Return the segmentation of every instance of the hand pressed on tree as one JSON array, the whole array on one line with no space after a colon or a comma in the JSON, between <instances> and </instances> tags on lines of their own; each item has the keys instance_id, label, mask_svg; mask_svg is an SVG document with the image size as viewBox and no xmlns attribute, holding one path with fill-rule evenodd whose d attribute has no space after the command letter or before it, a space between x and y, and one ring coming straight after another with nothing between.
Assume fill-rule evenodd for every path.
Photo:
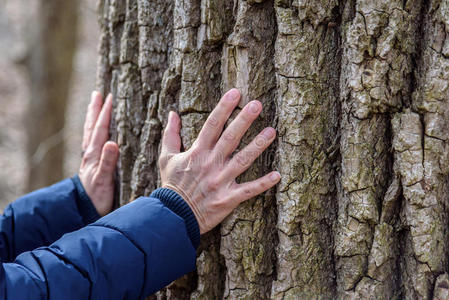
<instances>
[{"instance_id":1,"label":"hand pressed on tree","mask_svg":"<svg viewBox=\"0 0 449 300\"><path fill-rule=\"evenodd\" d=\"M252 165L254 161L275 139L276 133L274 129L270 127L266 128L246 147L231 158L231 155L239 144L242 137L263 109L260 101L253 101L247 104L221 135L224 125L239 102L240 92L234 88L225 94L208 118L197 139L189 150L181 153L180 128L181 124L179 116L175 112L170 112L168 123L164 131L161 155L159 159L162 187L172 189L182 196L189 205L194 213L198 222L201 234L208 232L217 225L242 202L267 190L279 182L281 175L277 172L272 172L256 180L238 185L235 179Z\"/></svg>"},{"instance_id":2,"label":"hand pressed on tree","mask_svg":"<svg viewBox=\"0 0 449 300\"><path fill-rule=\"evenodd\" d=\"M114 174L119 154L119 149L117 144L109 140L109 127L112 109L112 95L109 95L103 105L102 95L97 92L93 92L86 116L82 146L83 154L82 161L79 172L80 179L87 193L100 216L104 216L110 212L113 205L114 183Z\"/></svg>"}]
</instances>

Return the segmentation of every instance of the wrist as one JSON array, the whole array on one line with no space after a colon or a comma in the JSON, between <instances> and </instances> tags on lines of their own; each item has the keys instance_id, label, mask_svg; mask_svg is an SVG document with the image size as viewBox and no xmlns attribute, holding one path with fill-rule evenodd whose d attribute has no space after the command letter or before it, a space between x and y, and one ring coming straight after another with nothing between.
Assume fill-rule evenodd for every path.
<instances>
[{"instance_id":1,"label":"wrist","mask_svg":"<svg viewBox=\"0 0 449 300\"><path fill-rule=\"evenodd\" d=\"M181 195L174 190L169 188L163 187L164 188L159 188L152 192L150 196L151 197L159 199L165 206L176 214L184 220L189 237L195 249L198 247L200 240L200 230L198 222L196 217L194 213L191 208Z\"/></svg>"},{"instance_id":2,"label":"wrist","mask_svg":"<svg viewBox=\"0 0 449 300\"><path fill-rule=\"evenodd\" d=\"M206 231L204 227L204 224L206 224L206 220L205 216L201 213L201 211L188 195L181 190L179 189L175 186L169 183L162 184L162 188L166 188L174 191L180 195L190 208L195 216L196 219L199 227L200 233L201 234L205 233Z\"/></svg>"},{"instance_id":3,"label":"wrist","mask_svg":"<svg viewBox=\"0 0 449 300\"><path fill-rule=\"evenodd\" d=\"M94 222L100 218L100 216L95 207L91 199L87 193L78 174L71 178L71 179L76 189L77 197L76 198L76 202L78 210L83 220L84 224L89 224Z\"/></svg>"}]
</instances>

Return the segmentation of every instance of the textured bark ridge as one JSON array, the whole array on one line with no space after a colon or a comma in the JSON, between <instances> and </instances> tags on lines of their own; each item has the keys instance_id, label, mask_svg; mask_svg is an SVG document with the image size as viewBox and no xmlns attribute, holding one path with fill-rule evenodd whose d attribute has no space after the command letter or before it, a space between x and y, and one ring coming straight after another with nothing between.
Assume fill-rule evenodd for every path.
<instances>
[{"instance_id":1,"label":"textured bark ridge","mask_svg":"<svg viewBox=\"0 0 449 300\"><path fill-rule=\"evenodd\" d=\"M339 206L335 253L338 291L341 298L377 298L390 299L398 295L401 288L399 280L399 271L396 266L398 258L397 215L394 211L400 192L392 167L391 142L391 114L410 104L412 84L413 58L416 52L417 28L420 21L419 14L421 10L419 1L376 1L357 1L349 19L345 17L342 29L342 42L343 46L342 69L340 80L342 108L341 137L340 149L341 155L341 191L338 198ZM403 170L414 173L415 169L400 167L393 170L399 173ZM395 163L399 165L401 160L397 159Z\"/></svg>"},{"instance_id":2,"label":"textured bark ridge","mask_svg":"<svg viewBox=\"0 0 449 300\"><path fill-rule=\"evenodd\" d=\"M266 1L257 5L244 1L235 2L233 17L235 21L232 31L228 36L223 47L221 63L222 80L224 91L236 86L242 93L241 107L254 98L262 102L264 109L259 119L243 140L244 144L248 143L260 130L269 125L274 126L274 93L275 83L273 58L276 31L273 4ZM274 230L275 220L275 209L273 195L268 193L246 203L240 207L222 224L220 252L225 259L226 271L226 280L223 298L227 299L246 298L263 299L269 295L273 272L275 240ZM263 175L270 169L273 158L273 151L269 151L239 179L245 181Z\"/></svg>"},{"instance_id":3,"label":"textured bark ridge","mask_svg":"<svg viewBox=\"0 0 449 300\"><path fill-rule=\"evenodd\" d=\"M449 0L394 0L390 1L370 0L239 0L229 1L207 0L99 0L99 21L102 29L98 77L98 85L102 92L112 92L115 97L112 132L121 149L118 177L118 197L120 205L147 194L158 185L157 159L161 133L169 110L176 110L181 114L183 148L190 147L207 116L225 91L235 86L244 94L238 110L253 98L264 104L264 111L243 140L243 146L267 125L278 129L278 140L239 180L251 180L273 169L281 171L282 180L277 188L243 204L216 229L204 236L198 250L197 271L178 280L151 298L159 299L446 299L449 294L448 264L449 150L449 37Z\"/></svg>"},{"instance_id":4,"label":"textured bark ridge","mask_svg":"<svg viewBox=\"0 0 449 300\"><path fill-rule=\"evenodd\" d=\"M278 168L283 177L276 195L278 210L277 232L279 237L279 243L276 250L277 262L277 275L273 284L271 295L273 299L311 299L318 295L323 298L331 298L335 291L335 281L333 257L333 234L332 230L336 215L335 210L336 187L335 182L335 166L338 149L338 131L339 120L338 95L339 65L340 61L338 16L338 1L307 1L288 3L290 1L276 1L275 5L278 28L275 57L277 85L276 98L279 136L278 151Z\"/></svg>"}]
</instances>

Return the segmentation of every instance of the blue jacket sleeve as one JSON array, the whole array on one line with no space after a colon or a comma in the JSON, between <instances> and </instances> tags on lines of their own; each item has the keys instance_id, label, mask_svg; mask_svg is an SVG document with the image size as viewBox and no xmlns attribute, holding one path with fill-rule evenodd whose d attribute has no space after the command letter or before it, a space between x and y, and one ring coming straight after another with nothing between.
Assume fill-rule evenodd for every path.
<instances>
[{"instance_id":1,"label":"blue jacket sleeve","mask_svg":"<svg viewBox=\"0 0 449 300\"><path fill-rule=\"evenodd\" d=\"M56 184L46 188L38 190L18 199L6 207L4 213L0 218L0 260L3 262L9 262L15 259L20 253L34 249L43 246L48 246L66 233L77 230L90 223L97 220L99 216L87 194L82 186L78 176L64 180Z\"/></svg>"},{"instance_id":2,"label":"blue jacket sleeve","mask_svg":"<svg viewBox=\"0 0 449 300\"><path fill-rule=\"evenodd\" d=\"M3 263L0 268L0 299L118 299L142 299L160 289L174 280L195 268L196 250L199 240L199 229L192 212L182 198L172 191L160 188L150 197L142 197L100 219L96 222L77 231L67 234L48 247L43 247L19 255L14 263Z\"/></svg>"}]
</instances>

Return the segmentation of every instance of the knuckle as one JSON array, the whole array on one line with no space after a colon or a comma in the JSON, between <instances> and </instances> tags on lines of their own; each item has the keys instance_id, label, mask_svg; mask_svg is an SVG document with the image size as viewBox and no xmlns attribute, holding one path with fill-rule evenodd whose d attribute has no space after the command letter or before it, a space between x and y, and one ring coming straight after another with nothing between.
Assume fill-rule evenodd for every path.
<instances>
[{"instance_id":1,"label":"knuckle","mask_svg":"<svg viewBox=\"0 0 449 300\"><path fill-rule=\"evenodd\" d=\"M226 155L220 150L216 151L213 151L212 154L213 158L213 162L215 166L221 166L226 163L228 158L227 159Z\"/></svg>"},{"instance_id":2,"label":"knuckle","mask_svg":"<svg viewBox=\"0 0 449 300\"><path fill-rule=\"evenodd\" d=\"M236 135L232 132L226 132L223 137L226 141L234 141L236 139Z\"/></svg>"},{"instance_id":3,"label":"knuckle","mask_svg":"<svg viewBox=\"0 0 449 300\"><path fill-rule=\"evenodd\" d=\"M195 145L191 145L193 146L188 150L188 156L189 160L190 160L196 163L197 162L202 158L202 150Z\"/></svg>"},{"instance_id":4,"label":"knuckle","mask_svg":"<svg viewBox=\"0 0 449 300\"><path fill-rule=\"evenodd\" d=\"M254 118L254 114L249 111L249 109L244 109L246 110L243 110L241 114L240 115L240 116L246 123L251 122Z\"/></svg>"},{"instance_id":5,"label":"knuckle","mask_svg":"<svg viewBox=\"0 0 449 300\"><path fill-rule=\"evenodd\" d=\"M244 167L248 166L250 162L250 158L248 154L246 153L239 152L236 156L236 160L237 164L243 167Z\"/></svg>"},{"instance_id":6,"label":"knuckle","mask_svg":"<svg viewBox=\"0 0 449 300\"><path fill-rule=\"evenodd\" d=\"M219 189L220 185L220 181L216 179L211 179L207 184L207 190L210 192L217 191Z\"/></svg>"},{"instance_id":7,"label":"knuckle","mask_svg":"<svg viewBox=\"0 0 449 300\"><path fill-rule=\"evenodd\" d=\"M84 153L83 158L88 159L89 159L93 156L94 150L95 149L91 146L88 146Z\"/></svg>"},{"instance_id":8,"label":"knuckle","mask_svg":"<svg viewBox=\"0 0 449 300\"><path fill-rule=\"evenodd\" d=\"M102 163L100 166L100 173L102 176L102 177L109 174L110 173L114 170L112 167L112 165L106 163Z\"/></svg>"},{"instance_id":9,"label":"knuckle","mask_svg":"<svg viewBox=\"0 0 449 300\"><path fill-rule=\"evenodd\" d=\"M201 168L203 171L203 172L207 174L209 170L210 171L212 168L213 170L213 163L212 161L208 161L203 163Z\"/></svg>"},{"instance_id":10,"label":"knuckle","mask_svg":"<svg viewBox=\"0 0 449 300\"><path fill-rule=\"evenodd\" d=\"M217 118L213 116L209 116L209 118L207 120L206 124L211 128L217 128L219 123L218 119Z\"/></svg>"},{"instance_id":11,"label":"knuckle","mask_svg":"<svg viewBox=\"0 0 449 300\"><path fill-rule=\"evenodd\" d=\"M257 138L256 136L255 143L256 147L260 149L260 148L264 148L267 143L267 141L264 137L260 136L258 136Z\"/></svg>"},{"instance_id":12,"label":"knuckle","mask_svg":"<svg viewBox=\"0 0 449 300\"><path fill-rule=\"evenodd\" d=\"M109 166L113 164L113 160L112 153L105 152L105 154L102 158L102 162L106 165L104 166Z\"/></svg>"},{"instance_id":13,"label":"knuckle","mask_svg":"<svg viewBox=\"0 0 449 300\"><path fill-rule=\"evenodd\" d=\"M99 129L106 131L110 130L109 129L109 124L103 123L102 122L98 125Z\"/></svg>"},{"instance_id":14,"label":"knuckle","mask_svg":"<svg viewBox=\"0 0 449 300\"><path fill-rule=\"evenodd\" d=\"M253 188L249 187L245 187L243 190L244 195L247 197L251 197L253 194Z\"/></svg>"},{"instance_id":15,"label":"knuckle","mask_svg":"<svg viewBox=\"0 0 449 300\"><path fill-rule=\"evenodd\" d=\"M259 184L260 188L263 190L264 190L268 189L269 185L267 181L266 180L262 180Z\"/></svg>"}]
</instances>

